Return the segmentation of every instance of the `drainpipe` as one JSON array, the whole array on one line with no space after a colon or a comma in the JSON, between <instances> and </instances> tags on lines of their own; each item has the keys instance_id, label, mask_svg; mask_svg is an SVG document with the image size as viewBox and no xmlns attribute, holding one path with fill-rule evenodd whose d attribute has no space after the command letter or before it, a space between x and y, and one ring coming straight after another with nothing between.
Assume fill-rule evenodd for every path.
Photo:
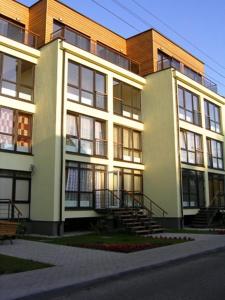
<instances>
[{"instance_id":1,"label":"drainpipe","mask_svg":"<svg viewBox=\"0 0 225 300\"><path fill-rule=\"evenodd\" d=\"M177 142L178 152L179 170L179 174L180 192L180 210L182 219L182 223L180 224L183 229L183 227L183 207L183 202L182 200L183 196L182 179L181 159L180 154L180 149L179 128L179 110L178 95L177 91L178 86L176 77L175 72L177 71L173 70L172 71L173 75L175 79L175 89L176 107L176 115L177 133Z\"/></svg>"},{"instance_id":2,"label":"drainpipe","mask_svg":"<svg viewBox=\"0 0 225 300\"><path fill-rule=\"evenodd\" d=\"M58 235L61 235L62 231L62 223L63 225L62 218L62 212L63 192L63 183L64 163L64 98L65 86L64 88L65 82L65 51L63 48L63 56L62 75L62 86L61 105L61 136L60 155L60 192L59 211L59 218L58 231Z\"/></svg>"}]
</instances>

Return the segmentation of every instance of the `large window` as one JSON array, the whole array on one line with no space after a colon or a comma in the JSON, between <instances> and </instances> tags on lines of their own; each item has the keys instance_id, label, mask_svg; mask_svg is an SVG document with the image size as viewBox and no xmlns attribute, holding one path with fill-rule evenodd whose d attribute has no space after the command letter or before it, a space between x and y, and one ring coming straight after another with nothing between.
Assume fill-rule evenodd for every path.
<instances>
[{"instance_id":1,"label":"large window","mask_svg":"<svg viewBox=\"0 0 225 300\"><path fill-rule=\"evenodd\" d=\"M106 81L106 76L103 74L96 71L75 63L69 60L68 65L68 80L67 95L67 99L72 101L81 103L90 106L100 109L105 110L107 109Z\"/></svg>"},{"instance_id":2,"label":"large window","mask_svg":"<svg viewBox=\"0 0 225 300\"><path fill-rule=\"evenodd\" d=\"M116 159L134 162L137 163L141 163L142 157L142 151L141 134L140 132L132 129L120 127L121 126L114 126L114 158Z\"/></svg>"},{"instance_id":3,"label":"large window","mask_svg":"<svg viewBox=\"0 0 225 300\"><path fill-rule=\"evenodd\" d=\"M184 66L184 74L195 81L201 84L202 84L202 78L201 74L198 73L190 68L186 66Z\"/></svg>"},{"instance_id":4,"label":"large window","mask_svg":"<svg viewBox=\"0 0 225 300\"><path fill-rule=\"evenodd\" d=\"M225 198L225 179L224 175L212 173L209 173L208 175L209 187L209 191L210 205L218 206L218 207L222 206L224 207L225 200L224 196Z\"/></svg>"},{"instance_id":5,"label":"large window","mask_svg":"<svg viewBox=\"0 0 225 300\"><path fill-rule=\"evenodd\" d=\"M29 102L33 100L34 73L34 64L2 53L0 53L0 93L7 96L20 99L25 101L29 101Z\"/></svg>"},{"instance_id":6,"label":"large window","mask_svg":"<svg viewBox=\"0 0 225 300\"><path fill-rule=\"evenodd\" d=\"M180 66L181 66L180 62L174 58L166 54L159 50L158 51L158 62L157 69L158 71L171 67L175 68L176 70L180 70Z\"/></svg>"},{"instance_id":7,"label":"large window","mask_svg":"<svg viewBox=\"0 0 225 300\"><path fill-rule=\"evenodd\" d=\"M223 169L223 143L215 140L213 139L207 138L207 142L208 158L208 167L210 168Z\"/></svg>"},{"instance_id":8,"label":"large window","mask_svg":"<svg viewBox=\"0 0 225 300\"><path fill-rule=\"evenodd\" d=\"M31 187L31 176L30 172L15 171L9 170L0 169L0 205L1 203L0 212L0 218L4 219L9 217L16 218L17 216L17 212L11 208L8 212L8 206L9 200L12 204L16 204L23 212L23 217L29 217L29 207Z\"/></svg>"},{"instance_id":9,"label":"large window","mask_svg":"<svg viewBox=\"0 0 225 300\"><path fill-rule=\"evenodd\" d=\"M105 122L88 116L71 114L67 114L67 128L66 149L67 151L77 153L96 156L107 156L107 146L106 135Z\"/></svg>"},{"instance_id":10,"label":"large window","mask_svg":"<svg viewBox=\"0 0 225 300\"><path fill-rule=\"evenodd\" d=\"M201 117L199 101L199 97L193 93L187 90L180 86L178 88L179 114L180 119L200 126L201 124Z\"/></svg>"},{"instance_id":11,"label":"large window","mask_svg":"<svg viewBox=\"0 0 225 300\"><path fill-rule=\"evenodd\" d=\"M0 107L0 149L3 150L19 152L26 153L31 153L31 145L32 123L32 116L26 113L21 112L16 110L13 110L8 108Z\"/></svg>"},{"instance_id":12,"label":"large window","mask_svg":"<svg viewBox=\"0 0 225 300\"><path fill-rule=\"evenodd\" d=\"M130 118L137 120L141 120L141 92L139 89L117 80L113 80L113 87L114 109L114 113L117 114Z\"/></svg>"},{"instance_id":13,"label":"large window","mask_svg":"<svg viewBox=\"0 0 225 300\"><path fill-rule=\"evenodd\" d=\"M202 140L202 136L198 134L188 131L181 129L180 132L180 138L181 158L181 162L186 163L199 165L203 165L203 153Z\"/></svg>"},{"instance_id":14,"label":"large window","mask_svg":"<svg viewBox=\"0 0 225 300\"><path fill-rule=\"evenodd\" d=\"M220 111L220 107L206 100L204 101L205 115L205 123L206 128L212 131L219 133L221 133L221 124Z\"/></svg>"},{"instance_id":15,"label":"large window","mask_svg":"<svg viewBox=\"0 0 225 300\"><path fill-rule=\"evenodd\" d=\"M68 209L84 208L88 209L101 207L101 202L104 201L104 190L106 187L106 166L98 165L66 161L66 171L65 194L65 207Z\"/></svg>"},{"instance_id":16,"label":"large window","mask_svg":"<svg viewBox=\"0 0 225 300\"><path fill-rule=\"evenodd\" d=\"M196 208L201 207L205 205L204 188L204 173L202 172L191 170L186 169L182 169L182 182L183 202L183 207L186 208Z\"/></svg>"}]
</instances>

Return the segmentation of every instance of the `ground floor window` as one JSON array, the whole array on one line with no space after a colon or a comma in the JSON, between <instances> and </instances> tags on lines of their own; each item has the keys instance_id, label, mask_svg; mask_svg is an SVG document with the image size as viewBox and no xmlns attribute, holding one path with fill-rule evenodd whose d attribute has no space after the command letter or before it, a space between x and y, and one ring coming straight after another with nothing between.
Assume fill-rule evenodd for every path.
<instances>
[{"instance_id":1,"label":"ground floor window","mask_svg":"<svg viewBox=\"0 0 225 300\"><path fill-rule=\"evenodd\" d=\"M210 173L208 174L209 190L209 194L210 204L213 205L218 204L216 205L220 206L225 203L224 198L224 194L225 190L224 186L225 182L224 183L225 176L220 174Z\"/></svg>"},{"instance_id":2,"label":"ground floor window","mask_svg":"<svg viewBox=\"0 0 225 300\"><path fill-rule=\"evenodd\" d=\"M68 161L66 163L66 170L65 193L65 207L68 209L84 208L88 209L93 208L100 206L100 202L104 200L104 190L106 187L106 166L98 165Z\"/></svg>"},{"instance_id":3,"label":"ground floor window","mask_svg":"<svg viewBox=\"0 0 225 300\"><path fill-rule=\"evenodd\" d=\"M205 202L204 191L204 174L203 172L185 169L182 169L182 177L183 207L186 208L197 208L203 206L204 206Z\"/></svg>"},{"instance_id":4,"label":"ground floor window","mask_svg":"<svg viewBox=\"0 0 225 300\"><path fill-rule=\"evenodd\" d=\"M0 203L3 208L4 204L6 208L6 204L10 201L14 204L29 204L30 200L31 188L31 173L29 172L25 172L8 170L0 169ZM14 217L14 213L12 209L11 214L12 212L12 217ZM1 211L1 206L0 209Z\"/></svg>"},{"instance_id":5,"label":"ground floor window","mask_svg":"<svg viewBox=\"0 0 225 300\"><path fill-rule=\"evenodd\" d=\"M123 205L127 206L132 206L134 203L134 197L141 202L142 201L143 187L143 172L140 170L131 169L119 168L115 168L114 171L115 171L114 176L114 192L120 191L119 192L119 196L121 201L120 206L124 206ZM119 179L118 181L118 177L119 175Z\"/></svg>"}]
</instances>

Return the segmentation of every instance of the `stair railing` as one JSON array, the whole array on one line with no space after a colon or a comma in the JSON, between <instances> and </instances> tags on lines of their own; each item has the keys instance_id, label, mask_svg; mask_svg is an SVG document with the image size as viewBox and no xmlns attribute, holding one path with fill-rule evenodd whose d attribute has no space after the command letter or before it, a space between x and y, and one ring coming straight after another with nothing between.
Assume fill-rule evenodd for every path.
<instances>
[{"instance_id":1,"label":"stair railing","mask_svg":"<svg viewBox=\"0 0 225 300\"><path fill-rule=\"evenodd\" d=\"M22 213L17 206L13 203L11 199L0 199L0 218L11 220L12 219L17 219L19 222L19 220L22 216ZM12 214L15 214L16 212L16 217Z\"/></svg>"},{"instance_id":2,"label":"stair railing","mask_svg":"<svg viewBox=\"0 0 225 300\"><path fill-rule=\"evenodd\" d=\"M136 207L142 208L147 211L148 215L151 217L163 217L163 218L168 214L166 210L165 210L156 203L149 197L146 195L142 193L135 193L127 191L123 191L125 195L129 195L133 201L132 200L133 208L138 208Z\"/></svg>"},{"instance_id":3,"label":"stair railing","mask_svg":"<svg viewBox=\"0 0 225 300\"><path fill-rule=\"evenodd\" d=\"M113 207L120 207L121 200L120 197L117 196L115 192L109 189L96 189L98 190L94 190L94 192L96 196L95 205L95 209L100 209L98 210L105 209L113 209Z\"/></svg>"},{"instance_id":4,"label":"stair railing","mask_svg":"<svg viewBox=\"0 0 225 300\"><path fill-rule=\"evenodd\" d=\"M210 209L214 208L209 215L208 213L207 216L207 222L209 227L210 227L219 209L221 209L225 210L225 196L224 192L217 192L215 196L213 198L211 202L209 207L208 207L207 211L210 212L209 209L212 208Z\"/></svg>"}]
</instances>

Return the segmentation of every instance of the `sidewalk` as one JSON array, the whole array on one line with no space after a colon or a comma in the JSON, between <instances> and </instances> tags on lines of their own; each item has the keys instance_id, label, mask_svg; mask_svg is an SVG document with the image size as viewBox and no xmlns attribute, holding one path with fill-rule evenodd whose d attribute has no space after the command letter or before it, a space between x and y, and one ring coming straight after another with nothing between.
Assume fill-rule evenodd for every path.
<instances>
[{"instance_id":1,"label":"sidewalk","mask_svg":"<svg viewBox=\"0 0 225 300\"><path fill-rule=\"evenodd\" d=\"M16 240L12 246L7 243L0 245L0 253L37 261L49 263L55 265L54 267L21 273L0 276L0 300L14 299L34 294L52 290L72 285L83 285L95 280L111 276L117 276L130 271L144 268L157 266L177 260L186 258L206 252L217 250L221 248L225 248L225 235L219 235L179 234L165 233L160 236L187 236L195 239L194 241L148 250L141 251L128 254L72 247L49 244L24 240Z\"/></svg>"}]
</instances>

